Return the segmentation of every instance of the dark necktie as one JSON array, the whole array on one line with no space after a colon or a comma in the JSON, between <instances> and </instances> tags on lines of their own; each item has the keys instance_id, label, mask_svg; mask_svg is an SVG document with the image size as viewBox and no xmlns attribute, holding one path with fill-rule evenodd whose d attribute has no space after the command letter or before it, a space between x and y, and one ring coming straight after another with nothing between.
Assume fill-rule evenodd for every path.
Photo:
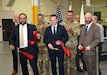
<instances>
[{"instance_id":1,"label":"dark necktie","mask_svg":"<svg viewBox=\"0 0 107 75\"><path fill-rule=\"evenodd\" d=\"M55 26L53 30L54 30L54 34L53 32L54 35L56 33Z\"/></svg>"},{"instance_id":2,"label":"dark necktie","mask_svg":"<svg viewBox=\"0 0 107 75\"><path fill-rule=\"evenodd\" d=\"M86 31L85 31L87 34L88 30L88 26L86 26Z\"/></svg>"}]
</instances>

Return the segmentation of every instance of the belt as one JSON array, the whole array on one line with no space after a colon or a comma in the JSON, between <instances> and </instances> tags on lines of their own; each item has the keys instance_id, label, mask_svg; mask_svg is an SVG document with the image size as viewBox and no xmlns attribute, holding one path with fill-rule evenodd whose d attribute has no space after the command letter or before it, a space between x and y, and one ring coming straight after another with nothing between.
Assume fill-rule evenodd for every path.
<instances>
[{"instance_id":1,"label":"belt","mask_svg":"<svg viewBox=\"0 0 107 75\"><path fill-rule=\"evenodd\" d=\"M25 48L20 48L20 50L23 50L29 48L27 47L23 47Z\"/></svg>"}]
</instances>

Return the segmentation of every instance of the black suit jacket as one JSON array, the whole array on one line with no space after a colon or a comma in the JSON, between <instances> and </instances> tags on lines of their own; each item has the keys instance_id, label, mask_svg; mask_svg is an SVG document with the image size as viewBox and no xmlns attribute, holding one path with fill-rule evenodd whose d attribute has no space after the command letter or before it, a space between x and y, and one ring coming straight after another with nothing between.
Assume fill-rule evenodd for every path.
<instances>
[{"instance_id":1,"label":"black suit jacket","mask_svg":"<svg viewBox=\"0 0 107 75\"><path fill-rule=\"evenodd\" d=\"M9 45L14 45L16 48L20 46L19 43L20 45L19 40L19 25L15 26L12 28L12 29L9 41ZM35 26L36 25L27 24L27 27L28 31L27 29L28 33L28 40L34 40L34 38L33 31L37 30ZM28 49L35 50L37 50L38 53L38 48L36 43L33 45L32 45L28 43Z\"/></svg>"},{"instance_id":2,"label":"black suit jacket","mask_svg":"<svg viewBox=\"0 0 107 75\"><path fill-rule=\"evenodd\" d=\"M59 40L63 42L64 43L68 41L68 35L66 30L64 26L60 25L57 26L57 33L53 35L52 33L51 26L50 24L50 26L46 28L44 35L44 41L48 46L48 43L50 43L55 47L53 48L58 48L60 52L61 50L62 52L62 47L58 45L55 44L55 41ZM50 51L52 51L51 49Z\"/></svg>"},{"instance_id":3,"label":"black suit jacket","mask_svg":"<svg viewBox=\"0 0 107 75\"><path fill-rule=\"evenodd\" d=\"M8 36L10 37L11 31L12 29L15 25L14 21L13 23L10 23L10 26L8 30L7 31Z\"/></svg>"}]
</instances>

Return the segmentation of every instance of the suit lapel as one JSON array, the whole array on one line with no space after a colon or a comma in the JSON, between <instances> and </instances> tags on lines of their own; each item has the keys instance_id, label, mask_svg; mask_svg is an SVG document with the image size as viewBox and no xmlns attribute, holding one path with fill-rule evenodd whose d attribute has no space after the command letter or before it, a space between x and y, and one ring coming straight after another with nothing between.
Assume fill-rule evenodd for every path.
<instances>
[{"instance_id":1,"label":"suit lapel","mask_svg":"<svg viewBox=\"0 0 107 75\"><path fill-rule=\"evenodd\" d=\"M27 23L27 30L29 36L29 25Z\"/></svg>"},{"instance_id":2,"label":"suit lapel","mask_svg":"<svg viewBox=\"0 0 107 75\"><path fill-rule=\"evenodd\" d=\"M59 25L57 25L57 29L56 33L58 34L59 30Z\"/></svg>"},{"instance_id":3,"label":"suit lapel","mask_svg":"<svg viewBox=\"0 0 107 75\"><path fill-rule=\"evenodd\" d=\"M53 35L52 32L51 26L50 24L49 30L51 35Z\"/></svg>"},{"instance_id":4,"label":"suit lapel","mask_svg":"<svg viewBox=\"0 0 107 75\"><path fill-rule=\"evenodd\" d=\"M85 37L86 35L86 25L85 25L82 30L83 33L82 33Z\"/></svg>"},{"instance_id":5,"label":"suit lapel","mask_svg":"<svg viewBox=\"0 0 107 75\"><path fill-rule=\"evenodd\" d=\"M93 25L94 24L92 24L89 29L87 33L86 32L86 26L85 24L84 31L85 36L89 34L90 32L91 30L92 32Z\"/></svg>"},{"instance_id":6,"label":"suit lapel","mask_svg":"<svg viewBox=\"0 0 107 75\"><path fill-rule=\"evenodd\" d=\"M49 30L51 35L53 36L51 26L50 24ZM56 34L53 35L57 35L59 31L59 26L58 24Z\"/></svg>"},{"instance_id":7,"label":"suit lapel","mask_svg":"<svg viewBox=\"0 0 107 75\"><path fill-rule=\"evenodd\" d=\"M20 35L19 34L19 24L15 27L17 27L16 30L17 37L16 35L17 40L16 38L17 43L17 47L19 47L19 42L20 44L19 39Z\"/></svg>"},{"instance_id":8,"label":"suit lapel","mask_svg":"<svg viewBox=\"0 0 107 75\"><path fill-rule=\"evenodd\" d=\"M87 34L91 32L93 28L93 24L92 24L89 29L87 33Z\"/></svg>"},{"instance_id":9,"label":"suit lapel","mask_svg":"<svg viewBox=\"0 0 107 75\"><path fill-rule=\"evenodd\" d=\"M20 35L19 37L19 24L17 27L17 37L19 40Z\"/></svg>"},{"instance_id":10,"label":"suit lapel","mask_svg":"<svg viewBox=\"0 0 107 75\"><path fill-rule=\"evenodd\" d=\"M27 36L29 41L30 34L29 30L30 31L29 23L28 25L27 23Z\"/></svg>"}]
</instances>

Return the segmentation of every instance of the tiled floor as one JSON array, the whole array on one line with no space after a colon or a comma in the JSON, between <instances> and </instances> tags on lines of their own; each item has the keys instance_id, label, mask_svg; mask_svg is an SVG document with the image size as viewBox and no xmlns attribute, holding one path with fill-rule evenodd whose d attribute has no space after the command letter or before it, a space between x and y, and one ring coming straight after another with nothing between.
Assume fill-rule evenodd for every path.
<instances>
[{"instance_id":1,"label":"tiled floor","mask_svg":"<svg viewBox=\"0 0 107 75\"><path fill-rule=\"evenodd\" d=\"M8 42L0 42L0 75L11 75L12 71L12 59L11 50L9 48ZM103 75L107 75L107 60L103 61L102 60L100 65L102 74ZM81 72L83 73L79 72L77 72L76 70L75 75L87 75L87 73L85 72ZM29 68L30 75L34 75L32 73L32 71L29 65L28 64ZM42 74L42 75L46 75L44 74L46 73ZM51 75L51 74L50 73L50 75Z\"/></svg>"}]
</instances>

